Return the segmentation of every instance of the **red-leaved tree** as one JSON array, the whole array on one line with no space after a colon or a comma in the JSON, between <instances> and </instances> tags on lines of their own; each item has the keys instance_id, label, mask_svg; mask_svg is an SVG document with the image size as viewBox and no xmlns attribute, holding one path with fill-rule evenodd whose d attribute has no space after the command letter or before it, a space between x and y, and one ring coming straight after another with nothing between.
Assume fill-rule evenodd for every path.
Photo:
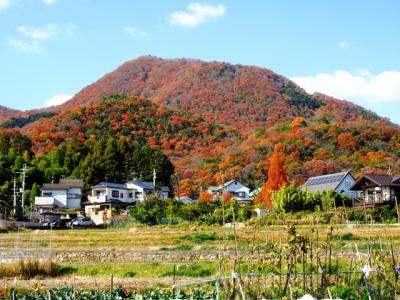
<instances>
[{"instance_id":1,"label":"red-leaved tree","mask_svg":"<svg viewBox=\"0 0 400 300\"><path fill-rule=\"evenodd\" d=\"M268 179L265 183L262 191L260 196L258 200L262 202L266 208L273 206L272 205L271 192L278 190L284 185L288 184L287 178L285 173L284 162L285 164L284 158L285 156L283 151L284 149L284 145L279 143L275 145L274 150L269 159Z\"/></svg>"}]
</instances>

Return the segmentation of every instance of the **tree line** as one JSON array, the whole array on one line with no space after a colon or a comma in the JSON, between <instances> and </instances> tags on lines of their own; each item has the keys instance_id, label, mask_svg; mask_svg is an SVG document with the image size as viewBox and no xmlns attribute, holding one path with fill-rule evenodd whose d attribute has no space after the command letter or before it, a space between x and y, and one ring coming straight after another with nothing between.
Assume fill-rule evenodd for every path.
<instances>
[{"instance_id":1,"label":"tree line","mask_svg":"<svg viewBox=\"0 0 400 300\"><path fill-rule=\"evenodd\" d=\"M97 139L84 141L75 136L65 144L48 153L42 154L34 154L32 147L32 143L28 136L15 132L2 132L0 138L0 213L7 214L11 211L13 203L13 182L15 177L18 188L21 186L21 177L19 172L25 163L28 169L27 173L25 197L27 207L33 207L34 197L40 194L39 186L46 182L57 182L62 177L83 179L85 190L89 190L91 186L101 181L118 182L124 182L135 178L144 181L152 181L154 169L157 174L157 184L170 186L170 178L174 171L173 163L160 150L151 148L147 145L142 146L136 143L118 139L111 136L102 136Z\"/></svg>"}]
</instances>

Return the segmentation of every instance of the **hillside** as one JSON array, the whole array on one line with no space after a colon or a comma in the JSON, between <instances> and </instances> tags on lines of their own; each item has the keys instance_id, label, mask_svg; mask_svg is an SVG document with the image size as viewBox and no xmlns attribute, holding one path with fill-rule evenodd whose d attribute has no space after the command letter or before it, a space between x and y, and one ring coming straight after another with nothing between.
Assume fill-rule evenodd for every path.
<instances>
[{"instance_id":1,"label":"hillside","mask_svg":"<svg viewBox=\"0 0 400 300\"><path fill-rule=\"evenodd\" d=\"M13 109L0 105L0 122L14 116L20 112L20 111Z\"/></svg>"},{"instance_id":2,"label":"hillside","mask_svg":"<svg viewBox=\"0 0 400 300\"><path fill-rule=\"evenodd\" d=\"M141 141L164 151L173 161L187 186L192 185L196 188L220 181L220 169L224 170L227 178L238 178L255 186L268 169L267 158L276 143L284 143L286 155L286 170L290 178L302 183L307 176L351 169L356 175L366 172L386 172L390 166L394 172L400 171L400 127L359 106L321 94L310 95L289 80L269 70L256 67L184 59L168 60L152 57L141 57L126 63L76 94L73 99L55 109L62 113L52 118L39 120L24 127L22 131L31 137L37 153L49 151L75 134L83 141L101 135L111 134L124 138ZM110 101L100 101L104 97L117 94L125 96L112 105Z\"/></svg>"},{"instance_id":3,"label":"hillside","mask_svg":"<svg viewBox=\"0 0 400 300\"><path fill-rule=\"evenodd\" d=\"M312 115L314 109L325 104L315 100L287 79L269 70L251 66L233 65L215 62L206 62L185 59L167 60L149 56L126 62L115 70L82 90L69 101L57 109L64 110L92 102L113 94L126 95L136 95L148 99L157 104L162 104L174 109L187 111L191 113L200 115L207 121L217 121L243 129L252 129L274 124L280 121L297 115L306 116Z\"/></svg>"}]
</instances>

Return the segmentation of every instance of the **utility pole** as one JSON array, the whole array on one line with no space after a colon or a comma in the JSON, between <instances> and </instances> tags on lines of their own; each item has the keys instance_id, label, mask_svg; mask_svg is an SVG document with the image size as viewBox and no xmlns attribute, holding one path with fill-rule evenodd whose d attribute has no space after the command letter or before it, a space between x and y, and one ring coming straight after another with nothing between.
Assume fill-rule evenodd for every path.
<instances>
[{"instance_id":1,"label":"utility pole","mask_svg":"<svg viewBox=\"0 0 400 300\"><path fill-rule=\"evenodd\" d=\"M22 176L22 183L21 192L22 196L21 201L21 206L22 210L21 214L22 218L24 217L24 213L25 199L25 192L26 176L27 178L26 174L27 170L28 170L26 164L23 164L23 168L19 171L22 171L17 173L20 173Z\"/></svg>"},{"instance_id":2,"label":"utility pole","mask_svg":"<svg viewBox=\"0 0 400 300\"><path fill-rule=\"evenodd\" d=\"M16 179L14 175L13 186L13 210L14 218L15 218L17 210L17 201L18 191L16 183Z\"/></svg>"},{"instance_id":3,"label":"utility pole","mask_svg":"<svg viewBox=\"0 0 400 300\"><path fill-rule=\"evenodd\" d=\"M177 187L178 199L179 203L180 201L180 179L178 173L176 176Z\"/></svg>"},{"instance_id":4,"label":"utility pole","mask_svg":"<svg viewBox=\"0 0 400 300\"><path fill-rule=\"evenodd\" d=\"M155 167L153 170L153 182L154 194L156 190L156 176L157 178L156 173Z\"/></svg>"}]
</instances>

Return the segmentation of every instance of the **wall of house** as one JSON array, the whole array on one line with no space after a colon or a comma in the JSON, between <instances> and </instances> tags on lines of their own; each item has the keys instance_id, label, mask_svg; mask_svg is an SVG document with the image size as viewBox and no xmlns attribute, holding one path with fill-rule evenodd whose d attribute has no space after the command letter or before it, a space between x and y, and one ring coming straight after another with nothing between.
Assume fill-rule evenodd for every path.
<instances>
[{"instance_id":1,"label":"wall of house","mask_svg":"<svg viewBox=\"0 0 400 300\"><path fill-rule=\"evenodd\" d=\"M149 193L141 187L137 185L132 183L133 182L128 182L127 185L127 187L133 191L133 197L134 201L144 201L144 200Z\"/></svg>"},{"instance_id":2,"label":"wall of house","mask_svg":"<svg viewBox=\"0 0 400 300\"><path fill-rule=\"evenodd\" d=\"M364 200L368 202L375 201L389 200L390 198L390 187L370 187L364 189Z\"/></svg>"},{"instance_id":3,"label":"wall of house","mask_svg":"<svg viewBox=\"0 0 400 300\"><path fill-rule=\"evenodd\" d=\"M59 208L66 208L67 206L67 191L65 190L52 190L48 189L46 190L42 190L42 196L45 197L53 197L54 199L54 200L53 204Z\"/></svg>"},{"instance_id":4,"label":"wall of house","mask_svg":"<svg viewBox=\"0 0 400 300\"><path fill-rule=\"evenodd\" d=\"M249 196L250 189L245 186L239 182L237 181L234 182L225 188L225 191L228 192L235 193L234 198L235 199L239 201L250 201L250 194ZM241 192L245 194L243 196L239 196L238 193L242 193Z\"/></svg>"},{"instance_id":5,"label":"wall of house","mask_svg":"<svg viewBox=\"0 0 400 300\"><path fill-rule=\"evenodd\" d=\"M112 188L107 188L106 190L106 194L109 200L110 199L115 199L119 200L123 202L131 203L135 201L134 200L133 197L129 197L130 192L131 193L133 193L135 192L131 190ZM113 195L113 191L118 191L118 197L114 197ZM133 195L134 197L134 194Z\"/></svg>"},{"instance_id":6,"label":"wall of house","mask_svg":"<svg viewBox=\"0 0 400 300\"><path fill-rule=\"evenodd\" d=\"M336 192L341 194L345 194L347 196L352 198L356 198L359 196L359 192L349 190L351 187L356 182L350 174L347 174L340 184L336 189Z\"/></svg>"},{"instance_id":7,"label":"wall of house","mask_svg":"<svg viewBox=\"0 0 400 300\"><path fill-rule=\"evenodd\" d=\"M235 191L236 194L234 196L235 199L239 201L251 201L251 199L249 193L249 189L243 186L243 187ZM243 196L240 196L241 193L243 193Z\"/></svg>"}]
</instances>

